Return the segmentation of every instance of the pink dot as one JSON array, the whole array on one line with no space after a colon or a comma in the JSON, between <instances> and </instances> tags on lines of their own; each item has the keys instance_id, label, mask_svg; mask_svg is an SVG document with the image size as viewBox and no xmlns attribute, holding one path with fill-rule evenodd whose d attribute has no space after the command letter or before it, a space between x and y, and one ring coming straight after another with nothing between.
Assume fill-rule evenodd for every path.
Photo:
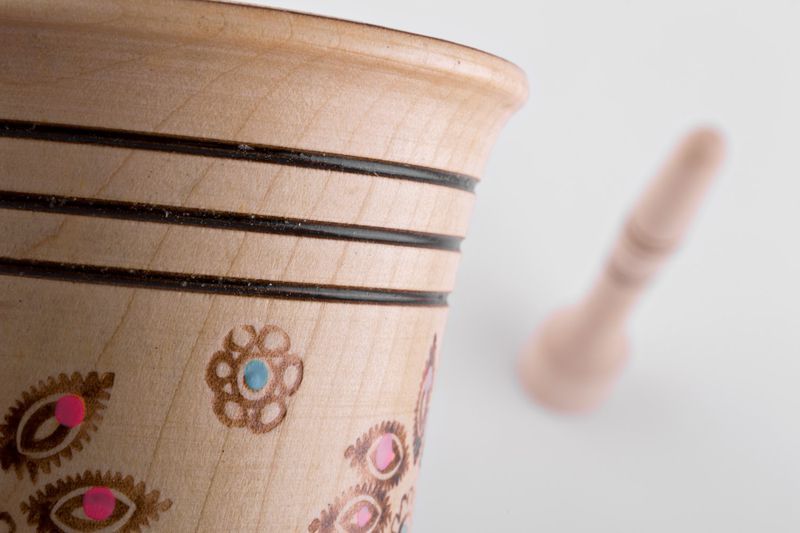
<instances>
[{"instance_id":1,"label":"pink dot","mask_svg":"<svg viewBox=\"0 0 800 533\"><path fill-rule=\"evenodd\" d=\"M92 487L84 493L82 502L85 515L92 520L99 521L105 520L111 516L115 508L116 502L116 498L110 489L106 487Z\"/></svg>"},{"instance_id":2,"label":"pink dot","mask_svg":"<svg viewBox=\"0 0 800 533\"><path fill-rule=\"evenodd\" d=\"M80 396L71 394L60 397L56 404L55 412L55 416L58 422L63 425L72 428L82 423L85 416L85 405L84 401Z\"/></svg>"},{"instance_id":3,"label":"pink dot","mask_svg":"<svg viewBox=\"0 0 800 533\"><path fill-rule=\"evenodd\" d=\"M375 451L375 464L380 472L385 471L394 460L396 456L394 449L394 445L392 435L387 433L387 434L382 435Z\"/></svg>"},{"instance_id":4,"label":"pink dot","mask_svg":"<svg viewBox=\"0 0 800 533\"><path fill-rule=\"evenodd\" d=\"M372 517L372 513L368 506L364 504L359 510L356 516L356 525L361 528L367 525Z\"/></svg>"}]
</instances>

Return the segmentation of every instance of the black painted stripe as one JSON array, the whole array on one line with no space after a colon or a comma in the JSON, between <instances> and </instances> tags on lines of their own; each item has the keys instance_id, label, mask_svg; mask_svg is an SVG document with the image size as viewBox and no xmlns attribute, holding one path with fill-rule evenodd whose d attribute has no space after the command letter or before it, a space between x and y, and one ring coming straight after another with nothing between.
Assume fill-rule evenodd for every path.
<instances>
[{"instance_id":1,"label":"black painted stripe","mask_svg":"<svg viewBox=\"0 0 800 533\"><path fill-rule=\"evenodd\" d=\"M354 241L452 251L458 251L462 239L454 236L365 226L330 223L300 219L280 218L223 211L207 210L174 206L25 193L0 190L0 208L84 216L102 217L147 222L194 226L262 233L284 234L303 237Z\"/></svg>"},{"instance_id":2,"label":"black painted stripe","mask_svg":"<svg viewBox=\"0 0 800 533\"><path fill-rule=\"evenodd\" d=\"M281 282L246 278L240 278L111 267L0 257L0 275L6 275L93 284L112 285L139 288L237 296L343 303L406 306L447 306L447 293L439 292L409 291Z\"/></svg>"},{"instance_id":3,"label":"black painted stripe","mask_svg":"<svg viewBox=\"0 0 800 533\"><path fill-rule=\"evenodd\" d=\"M438 185L472 192L478 180L468 175L425 167L374 159L272 146L245 144L229 141L140 132L5 120L0 119L0 137L23 138L59 142L86 144L165 152L169 152L211 157L255 161L283 165L386 177Z\"/></svg>"}]
</instances>

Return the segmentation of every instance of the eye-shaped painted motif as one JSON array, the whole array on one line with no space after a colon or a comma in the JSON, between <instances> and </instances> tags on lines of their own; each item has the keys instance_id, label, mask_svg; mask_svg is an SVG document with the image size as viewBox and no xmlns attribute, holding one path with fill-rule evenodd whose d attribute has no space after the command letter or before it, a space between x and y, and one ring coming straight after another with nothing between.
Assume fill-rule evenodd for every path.
<instances>
[{"instance_id":1,"label":"eye-shaped painted motif","mask_svg":"<svg viewBox=\"0 0 800 533\"><path fill-rule=\"evenodd\" d=\"M398 511L394 516L391 523L390 528L390 533L409 533L411 525L411 506L413 502L413 496L414 490L413 488L401 498L400 507Z\"/></svg>"},{"instance_id":2,"label":"eye-shaped painted motif","mask_svg":"<svg viewBox=\"0 0 800 533\"><path fill-rule=\"evenodd\" d=\"M435 335L433 341L423 372L415 411L414 434L413 448L415 465L419 461L422 450L431 394L433 386L435 367L435 357L437 345L437 338Z\"/></svg>"},{"instance_id":3,"label":"eye-shaped painted motif","mask_svg":"<svg viewBox=\"0 0 800 533\"><path fill-rule=\"evenodd\" d=\"M233 329L225 338L222 350L214 354L206 369L206 380L214 395L213 410L220 421L228 427L246 427L254 433L267 433L282 422L287 412L287 401L300 387L303 376L303 361L296 355L290 353L290 339L287 333L275 325L268 325L258 330L252 326L245 326Z\"/></svg>"},{"instance_id":4,"label":"eye-shaped painted motif","mask_svg":"<svg viewBox=\"0 0 800 533\"><path fill-rule=\"evenodd\" d=\"M356 443L345 451L345 458L351 459L351 466L359 468L363 476L374 481L383 488L388 489L397 485L407 469L409 461L405 428L400 423L393 421L386 421L371 428L368 432L357 439Z\"/></svg>"},{"instance_id":5,"label":"eye-shaped painted motif","mask_svg":"<svg viewBox=\"0 0 800 533\"><path fill-rule=\"evenodd\" d=\"M366 484L353 487L343 494L307 527L310 533L381 533L387 524L391 512L386 494L379 486Z\"/></svg>"},{"instance_id":6,"label":"eye-shaped painted motif","mask_svg":"<svg viewBox=\"0 0 800 533\"><path fill-rule=\"evenodd\" d=\"M15 533L17 529L16 527L16 523L8 512L0 512L0 533Z\"/></svg>"},{"instance_id":7,"label":"eye-shaped painted motif","mask_svg":"<svg viewBox=\"0 0 800 533\"><path fill-rule=\"evenodd\" d=\"M157 521L160 513L167 511L173 505L169 499L160 500L160 493L156 490L147 493L144 482L135 483L131 476L87 471L75 477L70 476L47 486L21 504L22 511L27 514L27 522L39 532L129 532L138 531L150 525L150 521Z\"/></svg>"},{"instance_id":8,"label":"eye-shaped painted motif","mask_svg":"<svg viewBox=\"0 0 800 533\"><path fill-rule=\"evenodd\" d=\"M109 391L114 383L114 373L107 373L101 376L96 372L91 372L85 378L78 372L69 377L62 373L57 379L52 377L23 393L21 398L10 410L0 428L0 466L4 471L14 468L19 479L23 479L23 473L27 471L32 481L36 481L39 471L50 473L51 463L60 466L62 459L70 459L74 452L82 450L85 442L90 441L90 433L97 430L97 425L102 419L102 411L106 406L104 402L110 398Z\"/></svg>"}]
</instances>

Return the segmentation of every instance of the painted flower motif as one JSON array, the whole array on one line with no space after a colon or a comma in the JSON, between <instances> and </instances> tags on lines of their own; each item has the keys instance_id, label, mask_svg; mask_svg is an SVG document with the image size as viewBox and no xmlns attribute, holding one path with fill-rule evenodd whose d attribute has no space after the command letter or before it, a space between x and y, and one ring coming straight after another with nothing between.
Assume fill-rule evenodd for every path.
<instances>
[{"instance_id":1,"label":"painted flower motif","mask_svg":"<svg viewBox=\"0 0 800 533\"><path fill-rule=\"evenodd\" d=\"M22 397L9 411L0 427L0 466L4 470L14 469L20 480L26 470L32 481L36 481L39 472L50 473L52 463L60 467L62 459L70 459L74 453L83 449L84 443L90 441L90 433L97 430L97 425L102 419L102 411L106 406L104 402L110 398L109 391L114 383L114 373L107 373L101 376L96 372L90 372L85 378L78 372L69 377L62 373L57 379L52 377L22 393Z\"/></svg>"},{"instance_id":2,"label":"painted flower motif","mask_svg":"<svg viewBox=\"0 0 800 533\"><path fill-rule=\"evenodd\" d=\"M228 427L247 427L251 432L259 434L269 432L281 423L287 412L287 401L300 387L303 376L303 361L296 355L290 353L290 339L287 333L276 325L268 325L258 330L253 325L234 328L225 338L222 349L212 356L206 371L206 382L214 394L213 409L219 420Z\"/></svg>"},{"instance_id":3,"label":"painted flower motif","mask_svg":"<svg viewBox=\"0 0 800 533\"><path fill-rule=\"evenodd\" d=\"M408 450L406 432L402 424L396 421L385 421L372 427L345 450L344 456L359 473L361 480L364 484L353 487L346 492L311 522L308 529L310 533L380 533L389 524L391 533L409 533L411 520L411 507L413 500L413 487L401 497L397 514L391 516L389 498L402 480L410 466L411 460ZM437 339L435 335L424 367L414 415L414 429L413 452L415 465L419 460L424 439L424 434L434 376Z\"/></svg>"},{"instance_id":4,"label":"painted flower motif","mask_svg":"<svg viewBox=\"0 0 800 533\"><path fill-rule=\"evenodd\" d=\"M406 434L405 430L400 423L393 421L385 421L372 428L366 433L357 439L356 443L345 450L344 457L351 460L351 466L358 468L365 479L371 479L383 488L389 489L397 485L405 473L408 467L408 452Z\"/></svg>"},{"instance_id":5,"label":"painted flower motif","mask_svg":"<svg viewBox=\"0 0 800 533\"><path fill-rule=\"evenodd\" d=\"M413 451L415 465L419 460L421 456L424 441L424 437L435 371L435 357L437 345L437 339L435 335L433 341L423 372L415 410Z\"/></svg>"},{"instance_id":6,"label":"painted flower motif","mask_svg":"<svg viewBox=\"0 0 800 533\"><path fill-rule=\"evenodd\" d=\"M409 533L411 525L411 507L413 500L414 489L412 487L408 493L404 494L401 499L399 510L394 516L390 525L390 533Z\"/></svg>"},{"instance_id":7,"label":"painted flower motif","mask_svg":"<svg viewBox=\"0 0 800 533\"><path fill-rule=\"evenodd\" d=\"M39 532L115 531L122 532L137 532L150 525L150 520L157 521L160 513L167 511L173 504L169 499L160 500L160 493L154 490L148 493L143 482L135 483L132 476L87 471L82 474L61 479L54 484L49 484L21 504L22 511L27 514L27 522Z\"/></svg>"},{"instance_id":8,"label":"painted flower motif","mask_svg":"<svg viewBox=\"0 0 800 533\"><path fill-rule=\"evenodd\" d=\"M378 533L384 530L388 522L391 511L386 493L377 485L365 484L353 487L344 493L317 518L308 527L309 533Z\"/></svg>"}]
</instances>

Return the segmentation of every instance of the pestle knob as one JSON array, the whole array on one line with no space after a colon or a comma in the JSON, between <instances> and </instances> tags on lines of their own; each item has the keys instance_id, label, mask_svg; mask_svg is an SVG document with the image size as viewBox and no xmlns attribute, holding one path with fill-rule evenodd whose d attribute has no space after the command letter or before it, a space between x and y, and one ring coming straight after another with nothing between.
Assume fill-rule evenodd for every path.
<instances>
[{"instance_id":1,"label":"pestle knob","mask_svg":"<svg viewBox=\"0 0 800 533\"><path fill-rule=\"evenodd\" d=\"M576 305L557 311L540 326L522 354L519 371L524 386L537 401L553 409L570 412L588 411L603 401L628 358L629 349L626 331L626 323L631 310L649 282L683 239L722 161L724 148L720 134L710 129L698 129L686 136L659 174L649 185L630 214L597 281L584 299Z\"/></svg>"}]
</instances>

